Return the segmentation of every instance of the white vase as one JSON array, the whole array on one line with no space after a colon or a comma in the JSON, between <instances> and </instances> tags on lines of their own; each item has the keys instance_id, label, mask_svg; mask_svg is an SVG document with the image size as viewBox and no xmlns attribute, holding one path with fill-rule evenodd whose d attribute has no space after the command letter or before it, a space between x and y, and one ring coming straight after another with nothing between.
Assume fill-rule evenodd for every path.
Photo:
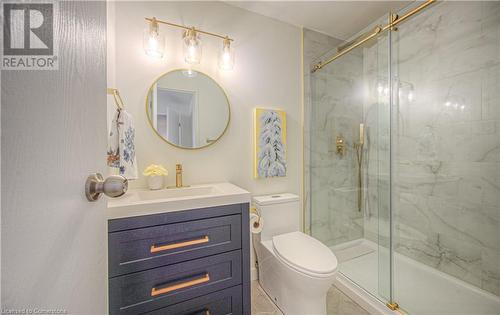
<instances>
[{"instance_id":1,"label":"white vase","mask_svg":"<svg viewBox=\"0 0 500 315\"><path fill-rule=\"evenodd\" d=\"M163 188L163 176L148 176L148 185L150 190L158 190Z\"/></svg>"}]
</instances>

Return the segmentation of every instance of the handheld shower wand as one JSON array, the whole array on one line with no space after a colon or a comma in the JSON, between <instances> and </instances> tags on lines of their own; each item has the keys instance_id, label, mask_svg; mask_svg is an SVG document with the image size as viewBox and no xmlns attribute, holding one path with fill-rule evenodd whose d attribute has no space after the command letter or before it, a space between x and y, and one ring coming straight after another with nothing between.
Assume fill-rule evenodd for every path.
<instances>
[{"instance_id":1,"label":"handheld shower wand","mask_svg":"<svg viewBox=\"0 0 500 315\"><path fill-rule=\"evenodd\" d=\"M363 158L364 136L364 124L360 122L359 127L359 142L354 144L354 147L356 151L358 167L358 211L361 212L362 208L362 200L363 196L362 189L362 168Z\"/></svg>"}]
</instances>

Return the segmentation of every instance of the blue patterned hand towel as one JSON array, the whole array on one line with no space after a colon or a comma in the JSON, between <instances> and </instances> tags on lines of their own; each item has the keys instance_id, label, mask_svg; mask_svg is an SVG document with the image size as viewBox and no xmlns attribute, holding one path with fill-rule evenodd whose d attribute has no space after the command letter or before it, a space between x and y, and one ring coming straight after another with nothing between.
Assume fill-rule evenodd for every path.
<instances>
[{"instance_id":1,"label":"blue patterned hand towel","mask_svg":"<svg viewBox=\"0 0 500 315\"><path fill-rule=\"evenodd\" d=\"M135 151L135 130L132 116L123 109L118 109L115 114L112 121L108 140L107 161L108 166L118 169L119 174L128 179L137 179L138 175Z\"/></svg>"}]
</instances>

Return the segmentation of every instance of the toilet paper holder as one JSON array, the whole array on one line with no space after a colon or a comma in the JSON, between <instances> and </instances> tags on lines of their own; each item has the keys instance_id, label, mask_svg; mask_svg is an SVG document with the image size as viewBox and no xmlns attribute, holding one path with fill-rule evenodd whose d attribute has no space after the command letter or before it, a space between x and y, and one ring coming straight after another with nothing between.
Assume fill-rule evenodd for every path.
<instances>
[{"instance_id":1,"label":"toilet paper holder","mask_svg":"<svg viewBox=\"0 0 500 315\"><path fill-rule=\"evenodd\" d=\"M253 223L253 227L256 228L260 227L261 215L259 211L256 207L251 207L250 209L250 213L257 215L257 221Z\"/></svg>"}]
</instances>

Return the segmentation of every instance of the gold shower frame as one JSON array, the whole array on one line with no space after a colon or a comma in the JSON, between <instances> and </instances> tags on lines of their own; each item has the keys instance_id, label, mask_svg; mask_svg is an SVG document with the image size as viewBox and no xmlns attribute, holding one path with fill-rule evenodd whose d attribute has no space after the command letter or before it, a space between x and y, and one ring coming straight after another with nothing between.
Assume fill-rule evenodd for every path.
<instances>
[{"instance_id":1,"label":"gold shower frame","mask_svg":"<svg viewBox=\"0 0 500 315\"><path fill-rule=\"evenodd\" d=\"M373 32L365 36L354 42L350 45L344 48L332 57L324 62L321 61L316 64L311 71L313 73L317 71L356 48L387 30L392 29L398 24L404 21L410 17L418 13L430 5L437 1L435 0L427 0L427 1L410 11L400 17L395 14L390 15L390 20L388 24L384 26L377 26L373 31Z\"/></svg>"}]
</instances>

